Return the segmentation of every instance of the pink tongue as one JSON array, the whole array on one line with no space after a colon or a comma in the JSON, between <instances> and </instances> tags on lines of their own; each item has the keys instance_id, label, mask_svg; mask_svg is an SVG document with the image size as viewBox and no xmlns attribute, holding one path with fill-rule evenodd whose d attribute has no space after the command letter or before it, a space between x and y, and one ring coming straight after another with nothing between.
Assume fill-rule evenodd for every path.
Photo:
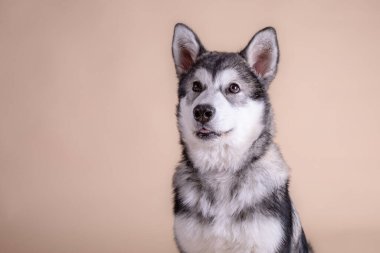
<instances>
[{"instance_id":1,"label":"pink tongue","mask_svg":"<svg viewBox=\"0 0 380 253\"><path fill-rule=\"evenodd\" d=\"M207 129L203 128L199 130L201 131L199 132L203 133L207 133L211 132Z\"/></svg>"}]
</instances>

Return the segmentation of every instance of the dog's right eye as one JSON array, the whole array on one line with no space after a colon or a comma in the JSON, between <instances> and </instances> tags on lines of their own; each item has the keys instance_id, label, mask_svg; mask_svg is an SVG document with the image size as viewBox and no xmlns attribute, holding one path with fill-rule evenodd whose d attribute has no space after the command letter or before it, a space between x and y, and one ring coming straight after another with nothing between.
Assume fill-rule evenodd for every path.
<instances>
[{"instance_id":1,"label":"dog's right eye","mask_svg":"<svg viewBox=\"0 0 380 253\"><path fill-rule=\"evenodd\" d=\"M202 84L198 81L194 81L196 82L193 82L192 90L195 92L201 92L202 90Z\"/></svg>"},{"instance_id":2,"label":"dog's right eye","mask_svg":"<svg viewBox=\"0 0 380 253\"><path fill-rule=\"evenodd\" d=\"M235 94L240 92L240 88L239 85L235 84L237 83L234 83L230 84L230 85L228 89L229 92Z\"/></svg>"}]
</instances>

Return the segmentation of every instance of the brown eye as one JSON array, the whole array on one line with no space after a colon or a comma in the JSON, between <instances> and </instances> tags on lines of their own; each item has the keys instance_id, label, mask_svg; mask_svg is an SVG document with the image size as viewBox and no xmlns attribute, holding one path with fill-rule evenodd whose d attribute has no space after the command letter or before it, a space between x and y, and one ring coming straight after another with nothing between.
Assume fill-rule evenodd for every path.
<instances>
[{"instance_id":1,"label":"brown eye","mask_svg":"<svg viewBox=\"0 0 380 253\"><path fill-rule=\"evenodd\" d=\"M195 81L194 83L193 81L193 85L192 90L195 92L201 92L202 90L202 85L199 81Z\"/></svg>"},{"instance_id":2,"label":"brown eye","mask_svg":"<svg viewBox=\"0 0 380 253\"><path fill-rule=\"evenodd\" d=\"M240 87L235 83L231 83L228 89L229 92L232 93L236 94L236 93L240 92Z\"/></svg>"}]
</instances>

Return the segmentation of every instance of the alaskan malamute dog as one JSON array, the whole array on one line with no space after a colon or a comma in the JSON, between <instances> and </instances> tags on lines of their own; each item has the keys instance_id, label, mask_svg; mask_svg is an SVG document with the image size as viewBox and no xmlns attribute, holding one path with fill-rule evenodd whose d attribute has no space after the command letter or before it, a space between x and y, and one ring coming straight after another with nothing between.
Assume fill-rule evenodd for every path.
<instances>
[{"instance_id":1,"label":"alaskan malamute dog","mask_svg":"<svg viewBox=\"0 0 380 253\"><path fill-rule=\"evenodd\" d=\"M177 76L179 80L177 113L181 144L183 148L182 159L177 168L173 179L175 224L174 229L176 242L180 252L185 253L243 253L310 252L299 218L288 194L289 170L277 146L273 141L274 131L273 115L268 95L268 88L276 73L279 59L279 51L275 29L268 27L257 32L244 49L238 53L225 53L206 50L195 33L184 24L176 24L174 32L172 50Z\"/></svg>"}]
</instances>

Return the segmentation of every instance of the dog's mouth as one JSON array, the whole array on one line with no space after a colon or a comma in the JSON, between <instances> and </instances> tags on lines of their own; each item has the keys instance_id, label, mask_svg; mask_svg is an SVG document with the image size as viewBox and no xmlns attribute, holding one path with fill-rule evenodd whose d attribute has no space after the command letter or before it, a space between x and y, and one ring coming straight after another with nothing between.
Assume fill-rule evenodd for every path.
<instances>
[{"instance_id":1,"label":"dog's mouth","mask_svg":"<svg viewBox=\"0 0 380 253\"><path fill-rule=\"evenodd\" d=\"M231 129L229 130L224 132L220 132L214 131L208 128L204 127L203 127L196 131L195 130L195 135L199 138L205 140L215 139L216 138L221 137L231 132L233 130Z\"/></svg>"}]
</instances>

